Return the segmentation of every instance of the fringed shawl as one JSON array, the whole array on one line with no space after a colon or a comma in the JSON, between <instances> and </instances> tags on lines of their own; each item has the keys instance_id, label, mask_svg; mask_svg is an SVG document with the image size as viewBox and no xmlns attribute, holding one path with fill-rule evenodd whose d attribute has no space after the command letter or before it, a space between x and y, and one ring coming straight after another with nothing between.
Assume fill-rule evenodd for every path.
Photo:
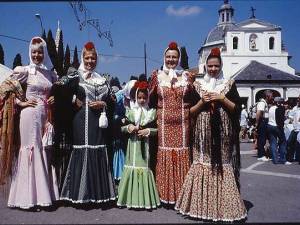
<instances>
[{"instance_id":1,"label":"fringed shawl","mask_svg":"<svg viewBox=\"0 0 300 225\"><path fill-rule=\"evenodd\" d=\"M235 104L234 112L231 112L220 104L218 104L215 106L219 118L217 119L221 120L221 116L218 108L222 107L228 116L232 124L232 135L230 138L230 143L228 143L230 148L231 160L231 164L232 164L236 181L238 187L240 187L239 183L239 179L240 173L239 174L241 164L240 163L240 149L239 136L240 126L239 121L241 110L241 102L234 80L228 80L225 85L223 90L220 91L225 94L226 98L227 98ZM219 127L221 122L222 121L217 121L216 117L211 116L210 118L211 130L211 134L207 136L217 135L220 139L221 131ZM200 91L198 87L197 90L201 92L202 90L201 84L198 83L200 88ZM222 164L217 166L217 168L222 170ZM211 157L217 157L213 153L213 148ZM209 107L207 107L203 110L209 111ZM191 140L197 141L194 136ZM213 162L219 164L218 160ZM200 129L204 129L201 126ZM219 142L215 144L221 144ZM216 139L216 137L213 138Z\"/></svg>"},{"instance_id":2,"label":"fringed shawl","mask_svg":"<svg viewBox=\"0 0 300 225\"><path fill-rule=\"evenodd\" d=\"M12 171L13 163L17 156L17 152L19 148L20 142L19 138L18 121L15 115L18 115L17 111L15 107L15 99L17 98L24 102L24 93L19 81L11 78L7 78L0 86L0 119L1 145L0 168L0 184L5 184Z\"/></svg>"}]
</instances>

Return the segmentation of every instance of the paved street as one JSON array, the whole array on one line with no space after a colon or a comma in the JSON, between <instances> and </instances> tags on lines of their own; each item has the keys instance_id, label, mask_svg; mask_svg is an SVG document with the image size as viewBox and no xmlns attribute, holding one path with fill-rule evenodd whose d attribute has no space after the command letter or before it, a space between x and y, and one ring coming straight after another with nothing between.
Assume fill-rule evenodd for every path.
<instances>
[{"instance_id":1,"label":"paved street","mask_svg":"<svg viewBox=\"0 0 300 225\"><path fill-rule=\"evenodd\" d=\"M241 193L248 211L248 217L245 223L258 222L263 222L267 223L278 222L300 222L300 165L294 162L292 165L274 165L270 162L261 162L256 160L255 153L252 149L253 145L248 143L241 143L242 154ZM2 191L0 195L0 224L92 224L137 224L150 223L154 224L173 223L181 224L200 223L197 221L188 219L178 214L172 209L161 208L151 211L122 209L116 208L114 204L110 205L107 204L101 207L95 206L75 208L74 206L66 203L67 202L60 203L49 209L36 212L14 209L10 209L6 207L7 200L5 198Z\"/></svg>"}]
</instances>

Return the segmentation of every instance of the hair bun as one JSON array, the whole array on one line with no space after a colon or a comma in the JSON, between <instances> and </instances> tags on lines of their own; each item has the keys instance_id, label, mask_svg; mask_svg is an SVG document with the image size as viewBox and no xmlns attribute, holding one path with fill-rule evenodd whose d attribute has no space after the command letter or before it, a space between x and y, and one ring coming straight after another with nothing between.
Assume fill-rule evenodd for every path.
<instances>
[{"instance_id":1,"label":"hair bun","mask_svg":"<svg viewBox=\"0 0 300 225\"><path fill-rule=\"evenodd\" d=\"M212 49L211 50L210 55L213 56L220 57L221 53L220 54L220 49L218 48L214 48Z\"/></svg>"},{"instance_id":2,"label":"hair bun","mask_svg":"<svg viewBox=\"0 0 300 225\"><path fill-rule=\"evenodd\" d=\"M169 49L172 50L177 50L178 48L178 46L176 42L170 42L168 46Z\"/></svg>"},{"instance_id":3,"label":"hair bun","mask_svg":"<svg viewBox=\"0 0 300 225\"><path fill-rule=\"evenodd\" d=\"M137 89L148 89L148 83L145 81L136 81L134 85L134 88Z\"/></svg>"},{"instance_id":4,"label":"hair bun","mask_svg":"<svg viewBox=\"0 0 300 225\"><path fill-rule=\"evenodd\" d=\"M40 37L36 37L34 38L33 38L31 42L33 45L42 43L43 41Z\"/></svg>"},{"instance_id":5,"label":"hair bun","mask_svg":"<svg viewBox=\"0 0 300 225\"><path fill-rule=\"evenodd\" d=\"M85 49L90 50L95 49L94 43L92 42L88 42L84 45Z\"/></svg>"}]
</instances>

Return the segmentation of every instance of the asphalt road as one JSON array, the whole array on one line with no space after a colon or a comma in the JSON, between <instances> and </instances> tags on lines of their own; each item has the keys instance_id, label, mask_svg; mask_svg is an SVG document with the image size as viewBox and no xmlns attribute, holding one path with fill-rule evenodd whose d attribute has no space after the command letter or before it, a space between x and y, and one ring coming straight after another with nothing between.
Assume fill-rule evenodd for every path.
<instances>
[{"instance_id":1,"label":"asphalt road","mask_svg":"<svg viewBox=\"0 0 300 225\"><path fill-rule=\"evenodd\" d=\"M253 145L248 143L241 143L242 160L241 183L241 193L248 211L248 217L245 223L285 223L289 222L296 223L300 223L300 165L295 162L291 165L275 165L270 162L261 162L256 160L255 153L252 149ZM151 211L143 210L129 210L125 208L120 209L116 207L114 203L102 205L83 205L75 206L66 202L59 202L52 207L38 212L25 210L6 208L7 200L2 188L0 195L0 224L150 224L181 224L202 223L202 221L195 221L182 216L172 209L167 209L163 207Z\"/></svg>"}]
</instances>

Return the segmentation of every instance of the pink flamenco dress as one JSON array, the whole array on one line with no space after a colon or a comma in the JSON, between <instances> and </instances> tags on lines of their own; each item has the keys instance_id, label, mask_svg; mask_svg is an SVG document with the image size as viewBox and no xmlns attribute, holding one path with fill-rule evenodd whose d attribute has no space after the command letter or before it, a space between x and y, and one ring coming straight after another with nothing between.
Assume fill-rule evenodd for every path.
<instances>
[{"instance_id":1,"label":"pink flamenco dress","mask_svg":"<svg viewBox=\"0 0 300 225\"><path fill-rule=\"evenodd\" d=\"M56 79L56 74L49 70L41 69L41 68L32 70L29 65L24 67L16 67L12 76L12 78L16 79L23 85L27 86L26 93L27 100L34 99L38 102L35 107L27 107L22 109L20 115L20 136L21 144L18 155L18 159L13 169L12 180L8 202L8 207L17 207L27 209L36 206L51 206L53 201L58 200L59 197L57 183L54 168L50 165L51 157L51 149L42 145L42 139L45 131L50 129L47 125L47 110L48 112L47 100L53 83Z\"/></svg>"}]
</instances>

